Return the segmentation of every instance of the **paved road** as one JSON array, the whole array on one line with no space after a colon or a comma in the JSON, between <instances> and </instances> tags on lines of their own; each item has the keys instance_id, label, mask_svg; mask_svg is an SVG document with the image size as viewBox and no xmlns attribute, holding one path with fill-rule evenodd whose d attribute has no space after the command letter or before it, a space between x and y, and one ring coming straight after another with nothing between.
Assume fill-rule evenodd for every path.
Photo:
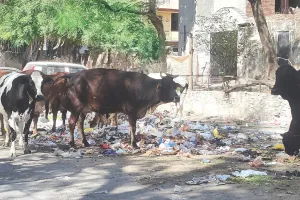
<instances>
[{"instance_id":1,"label":"paved road","mask_svg":"<svg viewBox=\"0 0 300 200\"><path fill-rule=\"evenodd\" d=\"M241 199L245 200L270 199L281 199L285 196L281 197L271 191L264 191L258 188L254 189L247 189L241 185L233 184L218 186L189 186L184 183L192 178L222 171L224 167L220 161L216 161L212 165L205 166L199 162L200 158L196 156L192 158L181 158L174 156L162 156L158 157L144 156L104 157L85 157L80 159L72 158L65 158L57 157L50 153L40 153L34 152L30 155L22 155L15 158L8 158L9 149L0 147L0 199L16 199L29 200L52 199L56 200L61 199L73 200L82 199L112 200L127 199L179 199L224 200ZM174 192L174 185L180 185L185 191L181 192ZM291 196L287 199L297 199L297 195Z\"/></svg>"}]
</instances>

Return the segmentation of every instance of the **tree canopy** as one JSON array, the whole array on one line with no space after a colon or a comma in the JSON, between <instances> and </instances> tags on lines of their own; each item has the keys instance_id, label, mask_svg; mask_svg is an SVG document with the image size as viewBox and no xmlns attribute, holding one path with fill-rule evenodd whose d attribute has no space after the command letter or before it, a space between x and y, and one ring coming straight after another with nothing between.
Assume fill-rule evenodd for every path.
<instances>
[{"instance_id":1,"label":"tree canopy","mask_svg":"<svg viewBox=\"0 0 300 200\"><path fill-rule=\"evenodd\" d=\"M138 0L42 0L10 0L5 3L0 4L0 40L10 41L15 46L29 45L36 40L43 40L44 36L51 40L58 40L56 39L68 40L75 44L82 45L86 45L92 48L107 50L108 49L126 53L134 52L142 59L158 59L161 44L154 27L145 16L141 15L144 8L142 1Z\"/></svg>"}]
</instances>

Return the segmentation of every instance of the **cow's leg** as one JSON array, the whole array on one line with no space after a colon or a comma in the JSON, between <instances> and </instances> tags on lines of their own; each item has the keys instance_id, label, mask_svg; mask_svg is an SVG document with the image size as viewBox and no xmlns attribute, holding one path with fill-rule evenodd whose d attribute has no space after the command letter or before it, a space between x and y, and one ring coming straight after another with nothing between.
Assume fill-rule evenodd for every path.
<instances>
[{"instance_id":1,"label":"cow's leg","mask_svg":"<svg viewBox=\"0 0 300 200\"><path fill-rule=\"evenodd\" d=\"M74 134L75 127L79 117L79 114L77 113L72 113L71 111L71 116L69 118L69 128L71 140L70 141L70 145L71 147L75 147Z\"/></svg>"},{"instance_id":2,"label":"cow's leg","mask_svg":"<svg viewBox=\"0 0 300 200\"><path fill-rule=\"evenodd\" d=\"M33 125L34 123L33 131L33 135L36 135L37 133L37 126L38 120L40 113L37 112L33 114Z\"/></svg>"},{"instance_id":3,"label":"cow's leg","mask_svg":"<svg viewBox=\"0 0 300 200\"><path fill-rule=\"evenodd\" d=\"M22 139L23 139L22 135L20 138L20 135L19 131L17 132L16 133L17 128L19 130L17 126L16 127L16 122L15 118L11 118L13 119L9 119L13 122L11 124L13 125L13 129L8 125L7 131L8 130L10 130L10 135L12 143L11 142L10 156L12 157L16 157L16 151L15 144L17 137L18 134L19 136L19 138Z\"/></svg>"},{"instance_id":4,"label":"cow's leg","mask_svg":"<svg viewBox=\"0 0 300 200\"><path fill-rule=\"evenodd\" d=\"M28 138L30 125L32 121L32 118L30 118L25 125L24 130L24 134L25 134L24 138L25 140L23 148L24 150L24 154L31 154L31 151L28 146Z\"/></svg>"},{"instance_id":5,"label":"cow's leg","mask_svg":"<svg viewBox=\"0 0 300 200\"><path fill-rule=\"evenodd\" d=\"M137 117L134 115L129 115L128 118L129 116L130 132L130 144L135 148L137 148L136 140L135 140L136 124Z\"/></svg>"},{"instance_id":6,"label":"cow's leg","mask_svg":"<svg viewBox=\"0 0 300 200\"><path fill-rule=\"evenodd\" d=\"M117 117L117 113L111 113L109 118L110 120L111 126L116 126L117 128L118 124Z\"/></svg>"},{"instance_id":7,"label":"cow's leg","mask_svg":"<svg viewBox=\"0 0 300 200\"><path fill-rule=\"evenodd\" d=\"M66 118L67 112L67 110L63 110L62 112L61 110L62 115L63 125L63 129L64 131L66 127L65 123L67 116Z\"/></svg>"},{"instance_id":8,"label":"cow's leg","mask_svg":"<svg viewBox=\"0 0 300 200\"><path fill-rule=\"evenodd\" d=\"M1 128L1 135L5 135L5 130L4 125L3 116L4 115L0 114L0 118Z\"/></svg>"},{"instance_id":9,"label":"cow's leg","mask_svg":"<svg viewBox=\"0 0 300 200\"><path fill-rule=\"evenodd\" d=\"M84 113L80 114L78 125L78 128L80 132L82 140L82 144L83 143L85 147L89 147L91 145L87 142L84 132L84 122L86 115L87 114L82 114Z\"/></svg>"},{"instance_id":10,"label":"cow's leg","mask_svg":"<svg viewBox=\"0 0 300 200\"><path fill-rule=\"evenodd\" d=\"M47 119L48 121L49 107L49 100L46 100L45 103L45 119Z\"/></svg>"},{"instance_id":11,"label":"cow's leg","mask_svg":"<svg viewBox=\"0 0 300 200\"><path fill-rule=\"evenodd\" d=\"M4 126L6 130L5 133L6 133L5 138L5 140L3 144L4 147L8 147L9 145L10 140L11 142L11 131L10 127L8 123L8 119L3 118L5 119L3 119L4 122Z\"/></svg>"},{"instance_id":12,"label":"cow's leg","mask_svg":"<svg viewBox=\"0 0 300 200\"><path fill-rule=\"evenodd\" d=\"M59 109L59 103L55 101L56 102L53 102L51 106L53 115L53 122L52 131L55 132L56 130L56 124L57 116Z\"/></svg>"},{"instance_id":13,"label":"cow's leg","mask_svg":"<svg viewBox=\"0 0 300 200\"><path fill-rule=\"evenodd\" d=\"M99 122L100 124L101 118L100 120L99 114L96 113L92 121L89 122L90 126L90 128L94 128Z\"/></svg>"}]
</instances>

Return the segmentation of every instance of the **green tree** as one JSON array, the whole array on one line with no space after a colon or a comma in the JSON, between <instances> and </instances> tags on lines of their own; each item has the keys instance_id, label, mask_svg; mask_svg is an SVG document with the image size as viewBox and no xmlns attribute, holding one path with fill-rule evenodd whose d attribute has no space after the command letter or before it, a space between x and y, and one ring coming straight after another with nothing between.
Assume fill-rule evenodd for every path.
<instances>
[{"instance_id":1,"label":"green tree","mask_svg":"<svg viewBox=\"0 0 300 200\"><path fill-rule=\"evenodd\" d=\"M26 61L35 60L38 55L38 51L42 45L44 40L44 35L49 40L55 41L60 40L67 41L74 46L83 45L87 45L94 49L110 50L127 53L134 52L142 59L158 60L160 53L162 44L154 26L145 15L143 10L145 5L141 1L109 0L105 1L93 0L34 0L30 1L24 0L11 0L0 5L0 40L9 41L16 46L23 46L27 47L25 53Z\"/></svg>"}]
</instances>

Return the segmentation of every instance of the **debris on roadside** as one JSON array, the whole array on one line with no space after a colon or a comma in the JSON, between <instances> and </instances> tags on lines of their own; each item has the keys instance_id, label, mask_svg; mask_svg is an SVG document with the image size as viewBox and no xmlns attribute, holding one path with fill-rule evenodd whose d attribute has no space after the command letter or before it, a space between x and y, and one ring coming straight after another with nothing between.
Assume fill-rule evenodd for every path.
<instances>
[{"instance_id":1,"label":"debris on roadside","mask_svg":"<svg viewBox=\"0 0 300 200\"><path fill-rule=\"evenodd\" d=\"M187 185L198 185L210 183L215 183L217 185L221 185L226 184L227 179L231 177L230 175L210 175L206 176L197 178L193 178L192 180L186 182Z\"/></svg>"},{"instance_id":2,"label":"debris on roadside","mask_svg":"<svg viewBox=\"0 0 300 200\"><path fill-rule=\"evenodd\" d=\"M257 171L250 169L247 170L237 171L230 173L234 176L239 177L244 177L255 176L253 175L258 176L265 176L268 174L265 172Z\"/></svg>"},{"instance_id":3,"label":"debris on roadside","mask_svg":"<svg viewBox=\"0 0 300 200\"><path fill-rule=\"evenodd\" d=\"M129 143L129 133L130 127L125 114L118 114L118 121L119 125L116 127L109 126L89 128L88 122L85 122L85 133L88 141L94 153L99 153L106 156L127 155L138 153L148 156L173 155L189 158L194 155L214 155L225 154L229 155L236 154L240 154L235 158L241 162L252 162L251 166L256 167L265 166L264 158L269 156L271 160L275 157L268 154L259 159L257 158L261 153L258 149L277 152L284 149L283 145L278 143L269 144L254 148L249 147L249 144L256 144L252 142L267 141L280 138L280 133L256 131L241 132L240 126L228 124L222 125L214 123L196 121L182 120L178 118L172 118L168 112L156 112L137 121L136 136L138 149L133 148ZM32 135L29 141L31 147L36 148L47 147L53 151L55 155L59 155L63 157L82 157L82 155L74 154L67 151L56 151L61 146L68 146L70 141L68 128L60 127L62 123L58 119L57 123L58 127L56 132L39 131L37 135ZM51 130L52 123L51 116L49 121L42 120L41 125L45 130ZM74 134L76 144L82 146L82 143L79 132L76 128ZM289 158L285 156L283 152L279 152L276 156L278 162L282 162ZM202 163L210 163L210 160L202 159ZM92 155L92 153L85 153L84 155Z\"/></svg>"}]
</instances>

